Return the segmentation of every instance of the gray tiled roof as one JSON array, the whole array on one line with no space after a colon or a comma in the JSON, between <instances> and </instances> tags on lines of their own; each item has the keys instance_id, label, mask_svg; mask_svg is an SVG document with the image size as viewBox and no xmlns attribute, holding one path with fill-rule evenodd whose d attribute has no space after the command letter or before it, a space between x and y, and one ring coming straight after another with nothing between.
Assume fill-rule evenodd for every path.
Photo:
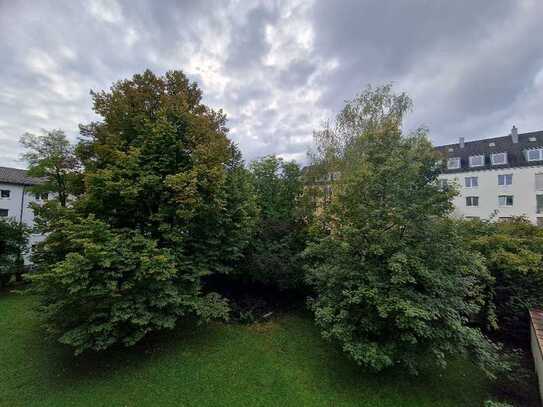
<instances>
[{"instance_id":1,"label":"gray tiled roof","mask_svg":"<svg viewBox=\"0 0 543 407\"><path fill-rule=\"evenodd\" d=\"M0 167L0 183L5 183L23 185L35 185L44 182L42 178L31 177L27 175L27 171L20 169L5 167Z\"/></svg>"},{"instance_id":2,"label":"gray tiled roof","mask_svg":"<svg viewBox=\"0 0 543 407\"><path fill-rule=\"evenodd\" d=\"M543 148L543 131L537 131L528 133L518 134L518 142L514 143L511 135L500 137L465 142L462 149L459 143L435 147L436 149L443 154L445 159L455 157L461 158L461 165L460 169L448 170L445 166L444 173L452 173L516 167L543 165L543 161L527 161L524 151L535 148ZM491 165L490 154L507 152L507 164L501 165ZM479 167L469 167L469 156L484 155L484 165Z\"/></svg>"}]
</instances>

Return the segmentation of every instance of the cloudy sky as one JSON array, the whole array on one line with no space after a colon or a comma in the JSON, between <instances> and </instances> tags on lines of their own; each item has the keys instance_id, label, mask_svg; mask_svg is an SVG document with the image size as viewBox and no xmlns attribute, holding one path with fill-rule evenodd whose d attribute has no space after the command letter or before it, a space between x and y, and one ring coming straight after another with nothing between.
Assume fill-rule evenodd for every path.
<instances>
[{"instance_id":1,"label":"cloudy sky","mask_svg":"<svg viewBox=\"0 0 543 407\"><path fill-rule=\"evenodd\" d=\"M342 104L368 85L393 82L397 91L406 91L414 99L415 107L406 124L408 129L426 125L435 144L454 142L461 135L468 140L507 134L513 123L523 132L543 130L543 0L444 0L260 1L184 1L118 0L62 1L0 0L0 165L22 167L18 139L25 131L38 132L42 129L62 128L76 141L79 124L94 120L88 91L108 88L113 82L149 68L159 74L171 69L182 69L204 89L206 104L223 108L228 113L231 136L240 146L247 160L271 153L303 161L314 130L325 120L333 117Z\"/></svg>"}]
</instances>

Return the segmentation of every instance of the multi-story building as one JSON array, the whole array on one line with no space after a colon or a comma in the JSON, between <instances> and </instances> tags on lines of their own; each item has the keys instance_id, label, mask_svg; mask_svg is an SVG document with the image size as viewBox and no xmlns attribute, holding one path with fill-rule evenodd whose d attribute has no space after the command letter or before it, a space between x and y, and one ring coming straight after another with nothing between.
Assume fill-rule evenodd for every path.
<instances>
[{"instance_id":1,"label":"multi-story building","mask_svg":"<svg viewBox=\"0 0 543 407\"><path fill-rule=\"evenodd\" d=\"M41 203L43 200L48 198L44 195L38 196L29 190L31 186L38 184L42 181L38 178L28 176L26 170L4 167L0 167L0 217L9 217L32 228L34 221L34 215L32 210L29 206L31 202ZM41 235L33 233L30 237L30 244L40 241Z\"/></svg>"},{"instance_id":2,"label":"multi-story building","mask_svg":"<svg viewBox=\"0 0 543 407\"><path fill-rule=\"evenodd\" d=\"M458 143L436 147L444 155L444 170L440 178L441 184L456 183L460 193L454 200L455 215L467 218L492 218L504 220L516 216L524 216L543 227L543 131L519 134L514 126L508 136L472 141L466 141L461 137Z\"/></svg>"}]
</instances>

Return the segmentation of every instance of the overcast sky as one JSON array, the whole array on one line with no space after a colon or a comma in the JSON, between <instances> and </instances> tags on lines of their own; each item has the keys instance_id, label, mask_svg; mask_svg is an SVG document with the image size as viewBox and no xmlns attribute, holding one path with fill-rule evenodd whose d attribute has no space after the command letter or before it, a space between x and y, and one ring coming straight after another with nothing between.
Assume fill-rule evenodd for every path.
<instances>
[{"instance_id":1,"label":"overcast sky","mask_svg":"<svg viewBox=\"0 0 543 407\"><path fill-rule=\"evenodd\" d=\"M126 0L60 1L0 0L0 165L22 167L18 138L26 131L37 132L41 129L63 128L74 141L78 134L78 124L96 119L91 110L89 91L109 88L114 81L126 78L147 68L159 73L180 68L203 88L206 104L227 111L232 139L239 144L247 161L272 152L288 159L304 160L313 132L324 120L332 118L345 101L370 84L377 85L393 81L396 91L406 91L413 98L415 107L406 124L407 128L428 127L434 144L454 142L462 135L466 140L505 135L515 123L521 132L543 130L543 0L452 0L252 1L162 1Z\"/></svg>"}]
</instances>

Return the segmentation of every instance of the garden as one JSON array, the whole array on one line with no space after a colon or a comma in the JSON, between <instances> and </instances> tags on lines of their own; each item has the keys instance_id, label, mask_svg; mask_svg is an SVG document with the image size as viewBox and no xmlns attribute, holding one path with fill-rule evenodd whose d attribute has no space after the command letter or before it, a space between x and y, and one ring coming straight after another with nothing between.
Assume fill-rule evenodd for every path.
<instances>
[{"instance_id":1,"label":"garden","mask_svg":"<svg viewBox=\"0 0 543 407\"><path fill-rule=\"evenodd\" d=\"M4 377L0 385L0 405L200 405L521 406L539 405L539 397L529 349L528 309L543 306L543 231L522 218L505 222L464 220L451 217L456 187L437 182L443 165L424 128L405 133L401 124L413 105L407 94L395 94L391 86L369 87L347 103L334 120L316 131L307 167L271 155L246 163L230 137L225 114L202 103L202 91L179 70L159 76L147 71L113 84L108 91L91 92L94 110L100 120L80 126L80 139L73 145L61 129L21 138L30 175L44 179L33 191L51 195L44 205L33 204L36 231L45 237L28 252L28 230L17 222L0 220L0 366Z\"/></svg>"}]
</instances>

